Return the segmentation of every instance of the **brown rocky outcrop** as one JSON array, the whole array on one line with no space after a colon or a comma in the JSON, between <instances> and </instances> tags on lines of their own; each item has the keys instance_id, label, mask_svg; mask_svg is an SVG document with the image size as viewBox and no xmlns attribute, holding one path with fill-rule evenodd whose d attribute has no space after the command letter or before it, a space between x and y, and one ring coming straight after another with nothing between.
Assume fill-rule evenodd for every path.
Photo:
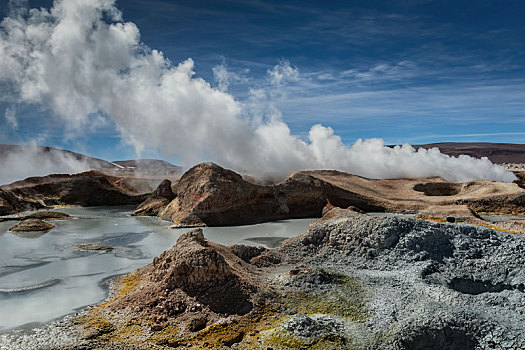
<instances>
[{"instance_id":1,"label":"brown rocky outcrop","mask_svg":"<svg viewBox=\"0 0 525 350\"><path fill-rule=\"evenodd\" d=\"M27 215L24 216L23 219L32 219L51 220L68 220L74 218L68 214L60 212L52 211L40 211Z\"/></svg>"},{"instance_id":2,"label":"brown rocky outcrop","mask_svg":"<svg viewBox=\"0 0 525 350\"><path fill-rule=\"evenodd\" d=\"M445 205L443 206L430 206L426 209L419 212L415 217L425 219L442 219L446 221L455 222L476 221L481 219L475 212L466 205Z\"/></svg>"},{"instance_id":3,"label":"brown rocky outcrop","mask_svg":"<svg viewBox=\"0 0 525 350\"><path fill-rule=\"evenodd\" d=\"M18 224L14 226L9 229L11 231L45 231L54 228L55 226L40 219L27 219L22 221Z\"/></svg>"},{"instance_id":4,"label":"brown rocky outcrop","mask_svg":"<svg viewBox=\"0 0 525 350\"><path fill-rule=\"evenodd\" d=\"M10 214L26 210L43 208L56 205L79 205L84 206L137 204L145 199L147 195L139 195L131 189L121 185L121 178L110 176L97 171L90 171L73 175L63 174L57 174L41 177L34 177L3 186L0 190L0 210L3 215Z\"/></svg>"},{"instance_id":5,"label":"brown rocky outcrop","mask_svg":"<svg viewBox=\"0 0 525 350\"><path fill-rule=\"evenodd\" d=\"M173 221L175 225L181 227L235 225L256 223L279 219L292 218L320 217L324 206L329 202L336 206L347 207L352 205L365 211L383 211L384 209L373 201L358 194L340 188L304 173L292 173L283 183L267 186L255 184L246 181L238 174L230 170L225 169L213 163L202 163L187 171L181 178L177 187L177 197L165 208L158 214L161 218Z\"/></svg>"},{"instance_id":6,"label":"brown rocky outcrop","mask_svg":"<svg viewBox=\"0 0 525 350\"><path fill-rule=\"evenodd\" d=\"M320 217L334 207L346 208L350 207L359 212L380 212L415 213L422 212L423 216L442 216L442 207L448 211L461 207L469 217L477 212L525 213L525 190L515 183L509 183L481 180L464 183L449 183L439 178L374 180L338 171L330 170L303 171L291 174L284 182L274 185L263 185L246 181L238 174L212 163L202 163L187 171L177 183L177 196L167 204L171 196L163 196L160 190L137 208L134 215L157 215L163 219L174 222L174 227L220 226L249 224L281 219L315 217ZM441 212L431 213L436 207ZM453 214L459 218L466 216Z\"/></svg>"},{"instance_id":7,"label":"brown rocky outcrop","mask_svg":"<svg viewBox=\"0 0 525 350\"><path fill-rule=\"evenodd\" d=\"M267 251L267 248L265 248L261 246L257 247L253 246L237 245L237 244L229 247L232 252L237 256L246 262L251 262L253 258L260 256L263 252Z\"/></svg>"},{"instance_id":8,"label":"brown rocky outcrop","mask_svg":"<svg viewBox=\"0 0 525 350\"><path fill-rule=\"evenodd\" d=\"M133 211L131 215L140 216L157 216L161 210L163 210L176 196L172 190L172 184L170 180L165 179L161 183L150 196L147 200L142 203Z\"/></svg>"},{"instance_id":9,"label":"brown rocky outcrop","mask_svg":"<svg viewBox=\"0 0 525 350\"><path fill-rule=\"evenodd\" d=\"M0 222L7 221L19 221L29 219L53 220L68 220L74 218L68 214L60 212L52 211L38 211L24 216L1 217Z\"/></svg>"},{"instance_id":10,"label":"brown rocky outcrop","mask_svg":"<svg viewBox=\"0 0 525 350\"><path fill-rule=\"evenodd\" d=\"M205 327L208 321L213 322L227 315L243 315L251 311L257 299L258 292L263 288L254 273L256 268L235 255L229 247L213 243L206 240L201 229L196 229L182 235L177 241L176 245L155 258L152 263L130 275L126 276L123 282L126 294L114 300L107 309L110 318L119 318L118 314L111 316L112 311L118 312L123 309L128 309L141 315L141 319L147 319L153 330L161 329L166 322L176 322L180 324L186 324L186 328L191 332L197 331Z\"/></svg>"},{"instance_id":11,"label":"brown rocky outcrop","mask_svg":"<svg viewBox=\"0 0 525 350\"><path fill-rule=\"evenodd\" d=\"M24 210L29 207L26 203L18 198L11 192L0 188L0 215L8 215L12 214L17 213Z\"/></svg>"}]
</instances>

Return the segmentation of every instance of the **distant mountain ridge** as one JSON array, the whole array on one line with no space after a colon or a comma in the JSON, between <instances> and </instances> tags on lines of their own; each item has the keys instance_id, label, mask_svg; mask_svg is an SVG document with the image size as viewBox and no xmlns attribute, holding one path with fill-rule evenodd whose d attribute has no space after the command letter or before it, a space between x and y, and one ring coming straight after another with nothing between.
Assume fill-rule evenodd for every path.
<instances>
[{"instance_id":1,"label":"distant mountain ridge","mask_svg":"<svg viewBox=\"0 0 525 350\"><path fill-rule=\"evenodd\" d=\"M443 143L437 143L417 145L412 145L415 149L423 148L427 149L436 147L439 148L442 153L452 156L457 156L463 154L477 158L486 157L494 163L498 164L509 163L525 163L525 144L499 143L476 143L447 142Z\"/></svg>"},{"instance_id":2,"label":"distant mountain ridge","mask_svg":"<svg viewBox=\"0 0 525 350\"><path fill-rule=\"evenodd\" d=\"M126 160L110 162L99 158L93 157L70 151L56 148L44 146L20 145L0 144L0 160L13 153L34 152L47 156L52 160L54 159L59 160L61 155L73 158L81 162L85 162L90 167L94 170L118 170L123 168L149 171L156 170L168 170L174 172L182 171L182 168L163 160L153 159L146 159Z\"/></svg>"},{"instance_id":3,"label":"distant mountain ridge","mask_svg":"<svg viewBox=\"0 0 525 350\"><path fill-rule=\"evenodd\" d=\"M97 158L66 150L44 146L22 145L0 144L0 159L7 157L10 153L37 152L49 156L52 161L55 157L58 160L60 156L67 156L88 164L93 169L114 169L118 167L110 162Z\"/></svg>"},{"instance_id":4,"label":"distant mountain ridge","mask_svg":"<svg viewBox=\"0 0 525 350\"><path fill-rule=\"evenodd\" d=\"M153 159L138 159L134 160L129 160L115 161L111 163L127 168L153 170L157 169L161 170L168 169L176 171L181 171L182 167L174 165L168 162L163 160Z\"/></svg>"}]
</instances>

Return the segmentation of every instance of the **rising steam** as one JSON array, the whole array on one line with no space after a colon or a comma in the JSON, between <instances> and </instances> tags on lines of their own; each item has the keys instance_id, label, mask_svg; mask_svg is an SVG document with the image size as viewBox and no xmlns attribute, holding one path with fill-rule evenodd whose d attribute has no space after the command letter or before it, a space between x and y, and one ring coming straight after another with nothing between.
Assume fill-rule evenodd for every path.
<instances>
[{"instance_id":1,"label":"rising steam","mask_svg":"<svg viewBox=\"0 0 525 350\"><path fill-rule=\"evenodd\" d=\"M310 130L308 143L294 136L277 113L261 118L253 116L246 119L244 106L227 92L224 83L216 89L203 79L194 76L194 63L191 58L174 66L158 51L150 49L140 43L140 32L135 24L124 21L113 0L56 0L52 8L11 11L10 15L3 20L0 35L0 82L10 84L17 93L21 102L44 105L65 121L70 130L80 130L100 116L108 116L114 120L125 141L133 145L139 153L145 146L158 148L165 153L179 155L186 166L205 160L213 160L224 166L258 175L284 176L292 170L327 168L338 169L373 178L439 176L452 181L463 181L477 179L512 181L515 176L485 159L479 160L468 157L453 158L442 154L437 150L415 150L408 145L394 148L385 147L381 139L359 140L349 149L330 128L315 124ZM278 66L269 72L269 80L277 85L287 78L297 78L298 72L288 66Z\"/></svg>"},{"instance_id":2,"label":"rising steam","mask_svg":"<svg viewBox=\"0 0 525 350\"><path fill-rule=\"evenodd\" d=\"M1 166L0 177L0 185L6 184L33 176L44 176L53 173L76 173L85 171L90 169L94 166L86 160L78 159L72 154L56 150L47 150L42 147L34 145L27 146L13 147L13 149L3 150L0 146L0 162Z\"/></svg>"}]
</instances>

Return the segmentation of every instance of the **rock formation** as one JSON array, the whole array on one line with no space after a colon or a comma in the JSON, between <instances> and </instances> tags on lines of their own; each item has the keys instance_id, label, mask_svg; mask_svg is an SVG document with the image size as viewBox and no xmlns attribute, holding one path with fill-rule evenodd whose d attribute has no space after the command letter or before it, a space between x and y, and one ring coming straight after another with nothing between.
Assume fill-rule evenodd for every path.
<instances>
[{"instance_id":1,"label":"rock formation","mask_svg":"<svg viewBox=\"0 0 525 350\"><path fill-rule=\"evenodd\" d=\"M0 222L9 221L18 221L30 219L51 220L68 220L74 218L68 214L60 212L52 211L38 211L27 215L21 216L0 217Z\"/></svg>"},{"instance_id":2,"label":"rock formation","mask_svg":"<svg viewBox=\"0 0 525 350\"><path fill-rule=\"evenodd\" d=\"M27 219L23 220L18 224L14 226L9 229L11 231L44 231L49 230L55 227L54 225L46 222L40 219Z\"/></svg>"},{"instance_id":3,"label":"rock formation","mask_svg":"<svg viewBox=\"0 0 525 350\"><path fill-rule=\"evenodd\" d=\"M201 229L196 229L182 235L177 241L176 245L155 258L152 263L121 279L122 286L117 297L102 309L94 310L88 320L104 318L113 325L110 329L115 330L119 327L124 327L130 322L129 315L138 315L140 325L157 332L161 331L172 332L175 323L180 331L194 333L226 317L248 314L260 298L258 296L263 288L255 273L255 268L234 254L231 248L209 242L204 237ZM89 329L86 338L94 337ZM171 345L176 345L176 340L170 339ZM97 330L95 337L101 336Z\"/></svg>"},{"instance_id":4,"label":"rock formation","mask_svg":"<svg viewBox=\"0 0 525 350\"><path fill-rule=\"evenodd\" d=\"M157 215L162 218L174 222L174 227L215 226L249 224L280 219L314 217L321 217L325 211L333 207L345 208L351 206L357 211L366 212L387 212L415 213L422 212L421 216L440 218L444 220L448 217L460 220L467 218L476 218L478 212L525 213L525 190L516 183L507 183L487 181L474 181L466 183L449 183L439 178L415 179L373 180L337 171L318 170L293 173L282 183L275 185L261 185L246 181L238 174L212 163L202 163L187 171L178 182L175 198L167 204L172 196L168 190L169 186L165 183L145 202L134 211L134 215Z\"/></svg>"},{"instance_id":5,"label":"rock formation","mask_svg":"<svg viewBox=\"0 0 525 350\"><path fill-rule=\"evenodd\" d=\"M158 214L161 218L173 221L175 225L180 227L233 225L248 224L288 218L320 217L324 206L329 201L334 205L347 207L351 205L366 211L380 211L384 209L374 202L355 193L338 188L324 181L303 173L292 173L282 184L267 186L255 184L246 181L238 174L212 163L202 163L189 170L182 176L177 185L177 196ZM136 213L142 211L153 203L161 202L152 198L137 209Z\"/></svg>"},{"instance_id":6,"label":"rock formation","mask_svg":"<svg viewBox=\"0 0 525 350\"><path fill-rule=\"evenodd\" d=\"M120 178L106 175L96 170L73 175L58 174L41 177L35 177L3 186L0 190L0 212L4 215L11 214L26 210L37 209L58 205L79 205L84 206L136 204L142 202L146 196L138 194L128 187L123 186Z\"/></svg>"},{"instance_id":7,"label":"rock formation","mask_svg":"<svg viewBox=\"0 0 525 350\"><path fill-rule=\"evenodd\" d=\"M28 219L32 219L51 220L68 220L74 218L68 214L60 212L54 211L38 211L33 213L26 215L22 217L23 220Z\"/></svg>"},{"instance_id":8,"label":"rock formation","mask_svg":"<svg viewBox=\"0 0 525 350\"><path fill-rule=\"evenodd\" d=\"M159 212L165 208L176 196L172 190L172 184L170 180L165 179L161 183L150 196L133 211L131 215L142 216L155 216L159 215Z\"/></svg>"},{"instance_id":9,"label":"rock formation","mask_svg":"<svg viewBox=\"0 0 525 350\"><path fill-rule=\"evenodd\" d=\"M27 202L21 199L14 195L11 191L0 188L0 216L4 215L8 215L12 214L26 210L33 209L37 209L43 207L35 203Z\"/></svg>"}]
</instances>

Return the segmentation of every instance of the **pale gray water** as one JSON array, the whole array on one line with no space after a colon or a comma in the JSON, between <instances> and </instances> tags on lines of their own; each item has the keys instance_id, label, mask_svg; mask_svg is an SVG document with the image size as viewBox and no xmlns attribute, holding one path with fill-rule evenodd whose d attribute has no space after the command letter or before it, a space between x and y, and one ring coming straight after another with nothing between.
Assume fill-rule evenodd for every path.
<instances>
[{"instance_id":1,"label":"pale gray water","mask_svg":"<svg viewBox=\"0 0 525 350\"><path fill-rule=\"evenodd\" d=\"M77 217L77 219L62 221L53 221L56 227L46 233L12 233L7 230L17 222L0 222L0 331L34 322L45 322L65 315L85 306L100 302L106 297L106 291L99 284L109 277L129 272L150 263L154 257L174 245L178 237L189 229L168 229L171 223L150 217L132 217L128 215L133 207L95 207L91 208L72 207L56 209ZM263 245L269 247L275 247L284 239L296 236L306 231L312 219L295 219L244 226L205 228L204 233L209 240L224 244ZM79 243L100 244L119 248L111 252L83 251L72 246Z\"/></svg>"}]
</instances>

